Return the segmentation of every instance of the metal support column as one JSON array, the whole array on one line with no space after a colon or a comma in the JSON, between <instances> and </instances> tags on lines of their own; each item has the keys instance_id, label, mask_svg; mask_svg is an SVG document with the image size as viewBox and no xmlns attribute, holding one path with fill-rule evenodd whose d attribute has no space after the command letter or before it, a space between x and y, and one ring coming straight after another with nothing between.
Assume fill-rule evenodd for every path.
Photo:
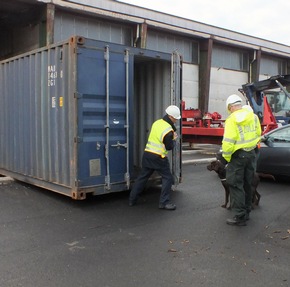
<instances>
[{"instance_id":1,"label":"metal support column","mask_svg":"<svg viewBox=\"0 0 290 287\"><path fill-rule=\"evenodd\" d=\"M46 45L49 45L54 43L54 29L55 11L55 5L50 3L47 4L46 28Z\"/></svg>"},{"instance_id":2,"label":"metal support column","mask_svg":"<svg viewBox=\"0 0 290 287\"><path fill-rule=\"evenodd\" d=\"M261 59L261 50L255 50L253 54L253 56L250 62L249 83L250 82L260 81L259 80L260 71Z\"/></svg>"},{"instance_id":3,"label":"metal support column","mask_svg":"<svg viewBox=\"0 0 290 287\"><path fill-rule=\"evenodd\" d=\"M200 54L199 75L199 109L203 112L201 113L208 112L209 101L210 81L211 65L212 57L213 39L209 38L211 39L205 40L200 44Z\"/></svg>"}]
</instances>

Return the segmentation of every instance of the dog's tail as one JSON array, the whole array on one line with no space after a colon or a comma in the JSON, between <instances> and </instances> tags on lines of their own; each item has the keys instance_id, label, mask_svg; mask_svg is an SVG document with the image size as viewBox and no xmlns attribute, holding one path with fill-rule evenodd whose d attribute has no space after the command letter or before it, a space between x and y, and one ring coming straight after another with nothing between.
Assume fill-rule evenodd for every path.
<instances>
[{"instance_id":1,"label":"dog's tail","mask_svg":"<svg viewBox=\"0 0 290 287\"><path fill-rule=\"evenodd\" d=\"M269 174L262 173L258 173L259 178L263 178L272 179L274 181L276 181L275 177L273 175Z\"/></svg>"}]
</instances>

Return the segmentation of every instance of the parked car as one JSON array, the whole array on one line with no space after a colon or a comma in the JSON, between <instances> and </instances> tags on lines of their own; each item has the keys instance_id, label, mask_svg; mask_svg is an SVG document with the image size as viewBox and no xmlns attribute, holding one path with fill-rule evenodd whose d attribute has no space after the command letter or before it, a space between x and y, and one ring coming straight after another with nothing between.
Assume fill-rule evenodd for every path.
<instances>
[{"instance_id":1,"label":"parked car","mask_svg":"<svg viewBox=\"0 0 290 287\"><path fill-rule=\"evenodd\" d=\"M290 124L277 128L269 132L262 136L261 141L261 145L260 152L258 157L257 166L257 172L269 174L276 176L286 176L290 177Z\"/></svg>"}]
</instances>

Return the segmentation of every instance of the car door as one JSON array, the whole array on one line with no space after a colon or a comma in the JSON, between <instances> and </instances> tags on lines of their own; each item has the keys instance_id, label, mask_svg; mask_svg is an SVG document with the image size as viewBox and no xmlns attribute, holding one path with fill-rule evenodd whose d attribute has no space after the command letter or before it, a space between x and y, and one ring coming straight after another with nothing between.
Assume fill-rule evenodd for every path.
<instances>
[{"instance_id":1,"label":"car door","mask_svg":"<svg viewBox=\"0 0 290 287\"><path fill-rule=\"evenodd\" d=\"M261 143L260 155L258 156L257 171L260 172L269 173L275 175L285 175L290 176L290 160L289 162L290 154L290 126L286 126L285 128L275 130L267 135L265 141Z\"/></svg>"}]
</instances>

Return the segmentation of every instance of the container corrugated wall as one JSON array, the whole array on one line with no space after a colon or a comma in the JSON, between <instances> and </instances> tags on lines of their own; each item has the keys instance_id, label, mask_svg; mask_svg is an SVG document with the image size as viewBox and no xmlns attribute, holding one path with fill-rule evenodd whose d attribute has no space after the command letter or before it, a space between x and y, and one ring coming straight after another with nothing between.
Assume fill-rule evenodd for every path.
<instances>
[{"instance_id":1,"label":"container corrugated wall","mask_svg":"<svg viewBox=\"0 0 290 287\"><path fill-rule=\"evenodd\" d=\"M46 50L39 50L35 53L27 54L1 63L1 73L0 102L1 116L0 129L1 133L0 148L2 157L1 162L1 168L20 175L37 179L66 186L71 186L70 163L69 159L72 152L72 143L68 131L73 128L68 118L69 114L69 99L64 99L68 94L69 80L70 76L66 73L58 76L57 71L69 70L68 64L70 55L68 43Z\"/></svg>"},{"instance_id":2,"label":"container corrugated wall","mask_svg":"<svg viewBox=\"0 0 290 287\"><path fill-rule=\"evenodd\" d=\"M85 198L87 193L97 194L128 189L136 176L141 164L141 158L152 122L164 114L165 107L172 102L170 55L87 39L76 36L65 42L51 46L45 49L40 49L1 62L0 73L0 154L0 173L79 199Z\"/></svg>"},{"instance_id":3,"label":"container corrugated wall","mask_svg":"<svg viewBox=\"0 0 290 287\"><path fill-rule=\"evenodd\" d=\"M152 123L164 113L164 108L170 104L170 62L166 61L154 61L150 62L142 62L137 65L134 75L134 88L135 102L134 110L138 116L135 120L136 123L135 128L135 133L138 138L136 148L136 165L141 166L142 155L150 130Z\"/></svg>"}]
</instances>

